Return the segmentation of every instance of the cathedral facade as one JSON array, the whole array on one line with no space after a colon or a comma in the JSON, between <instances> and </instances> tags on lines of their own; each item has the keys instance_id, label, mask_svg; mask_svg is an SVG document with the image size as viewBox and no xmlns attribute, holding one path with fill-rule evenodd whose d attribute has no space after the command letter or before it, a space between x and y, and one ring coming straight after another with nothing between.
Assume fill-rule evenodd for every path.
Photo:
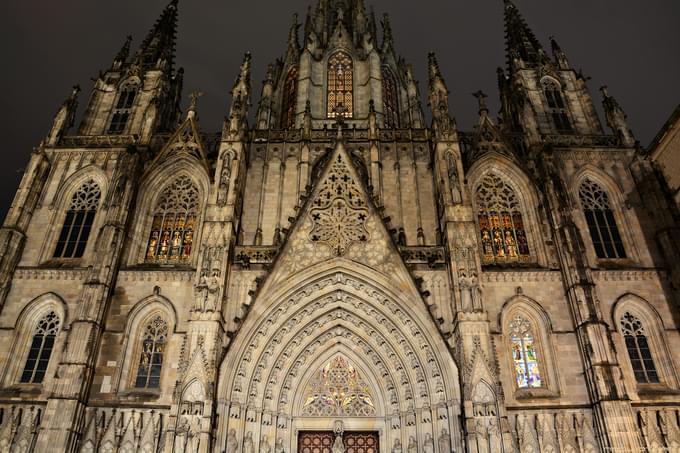
<instances>
[{"instance_id":1,"label":"cathedral facade","mask_svg":"<svg viewBox=\"0 0 680 453\"><path fill-rule=\"evenodd\" d=\"M506 68L497 70L502 111L493 119L479 91L479 121L472 131L460 131L449 109L448 89L434 54L430 54L426 117L413 69L398 56L387 14L378 22L360 0L318 0L303 24L292 23L284 56L269 66L257 106L251 109L251 56L246 54L238 73L221 133L201 131L196 93L185 113L179 110L183 71L174 62L178 1L171 1L137 50L128 41L95 82L80 127L73 130L79 88L60 107L49 134L34 151L0 233L0 452L446 453L545 452L680 452L680 239L677 209L648 156L636 142L619 103L603 88L605 131L584 78L553 39L547 51L510 0L504 0L507 53Z\"/></svg>"}]
</instances>

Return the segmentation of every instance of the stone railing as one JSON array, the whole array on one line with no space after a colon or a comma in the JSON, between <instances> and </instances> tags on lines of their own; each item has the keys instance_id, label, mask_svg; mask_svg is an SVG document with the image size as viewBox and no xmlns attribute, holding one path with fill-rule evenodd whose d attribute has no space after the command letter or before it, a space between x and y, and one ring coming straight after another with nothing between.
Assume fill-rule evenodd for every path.
<instances>
[{"instance_id":1,"label":"stone railing","mask_svg":"<svg viewBox=\"0 0 680 453\"><path fill-rule=\"evenodd\" d=\"M509 416L510 431L514 437L513 441L520 452L530 451L541 452L545 451L595 453L600 451L595 435L592 413L589 409L558 411L551 410L541 411L510 411Z\"/></svg>"},{"instance_id":2,"label":"stone railing","mask_svg":"<svg viewBox=\"0 0 680 453\"><path fill-rule=\"evenodd\" d=\"M275 246L237 246L235 249L235 263L239 264L246 268L252 264L266 264L264 265L272 264L278 253L279 248Z\"/></svg>"},{"instance_id":3,"label":"stone railing","mask_svg":"<svg viewBox=\"0 0 680 453\"><path fill-rule=\"evenodd\" d=\"M89 452L159 452L163 444L164 433L167 427L167 417L165 411L126 409L102 408L89 408L86 412L84 432L77 451L82 453Z\"/></svg>"},{"instance_id":4,"label":"stone railing","mask_svg":"<svg viewBox=\"0 0 680 453\"><path fill-rule=\"evenodd\" d=\"M32 452L34 451L44 409L44 405L32 404L2 404L0 407L0 451L5 452Z\"/></svg>"},{"instance_id":5,"label":"stone railing","mask_svg":"<svg viewBox=\"0 0 680 453\"><path fill-rule=\"evenodd\" d=\"M251 141L256 142L298 142L303 139L302 130L298 129L288 130L267 130L252 130L250 134ZM378 132L379 140L384 141L409 142L410 141L425 141L429 139L429 133L427 129L383 129ZM352 127L343 129L343 136L346 141L367 141L369 138L369 130L365 128L358 128ZM337 137L337 130L331 127L322 129L313 129L310 133L310 140L315 141L326 142L331 141Z\"/></svg>"},{"instance_id":6,"label":"stone railing","mask_svg":"<svg viewBox=\"0 0 680 453\"><path fill-rule=\"evenodd\" d=\"M431 267L435 267L443 265L446 263L446 253L444 247L434 246L423 246L415 247L400 246L399 249L402 257L407 264L426 264Z\"/></svg>"},{"instance_id":7,"label":"stone railing","mask_svg":"<svg viewBox=\"0 0 680 453\"><path fill-rule=\"evenodd\" d=\"M59 144L59 147L73 148L92 147L125 147L137 143L138 137L135 135L93 135L91 136L66 136L62 138Z\"/></svg>"}]
</instances>

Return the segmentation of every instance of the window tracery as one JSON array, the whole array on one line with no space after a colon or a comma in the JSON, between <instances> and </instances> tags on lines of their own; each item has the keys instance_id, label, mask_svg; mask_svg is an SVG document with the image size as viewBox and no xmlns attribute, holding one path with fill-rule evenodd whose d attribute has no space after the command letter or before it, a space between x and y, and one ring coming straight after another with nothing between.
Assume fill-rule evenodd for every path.
<instances>
[{"instance_id":1,"label":"window tracery","mask_svg":"<svg viewBox=\"0 0 680 453\"><path fill-rule=\"evenodd\" d=\"M73 195L63 223L61 231L58 237L54 254L54 258L80 258L83 256L91 231L101 197L101 190L98 184L93 180L89 180L82 185Z\"/></svg>"},{"instance_id":2,"label":"window tracery","mask_svg":"<svg viewBox=\"0 0 680 453\"><path fill-rule=\"evenodd\" d=\"M350 119L353 115L353 63L351 58L346 52L337 52L328 60L328 83L327 118L334 118L340 115Z\"/></svg>"},{"instance_id":3,"label":"window tracery","mask_svg":"<svg viewBox=\"0 0 680 453\"><path fill-rule=\"evenodd\" d=\"M573 130L567 111L566 104L563 97L561 89L558 84L550 80L543 80L543 90L548 106L548 110L557 131L562 132L572 132Z\"/></svg>"},{"instance_id":4,"label":"window tracery","mask_svg":"<svg viewBox=\"0 0 680 453\"><path fill-rule=\"evenodd\" d=\"M399 123L398 97L397 92L397 86L393 74L387 67L383 67L382 71L383 85L383 107L385 122L385 127L390 128L394 128L398 127Z\"/></svg>"},{"instance_id":5,"label":"window tracery","mask_svg":"<svg viewBox=\"0 0 680 453\"><path fill-rule=\"evenodd\" d=\"M53 310L46 314L38 321L32 340L28 355L20 380L21 383L39 384L43 381L54 346L55 340L60 328L60 318Z\"/></svg>"},{"instance_id":6,"label":"window tracery","mask_svg":"<svg viewBox=\"0 0 680 453\"><path fill-rule=\"evenodd\" d=\"M531 258L521 205L514 190L497 175L490 173L484 179L476 191L476 202L484 263L522 263L529 262Z\"/></svg>"},{"instance_id":7,"label":"window tracery","mask_svg":"<svg viewBox=\"0 0 680 453\"><path fill-rule=\"evenodd\" d=\"M593 245L598 258L609 259L626 258L626 254L622 239L615 219L613 210L607 193L600 185L588 178L586 178L582 183L579 189L579 196L590 233Z\"/></svg>"},{"instance_id":8,"label":"window tracery","mask_svg":"<svg viewBox=\"0 0 680 453\"><path fill-rule=\"evenodd\" d=\"M297 82L298 72L296 67L292 67L289 71L284 84L283 90L282 115L281 126L285 129L293 128L295 124L295 120L297 97Z\"/></svg>"},{"instance_id":9,"label":"window tracery","mask_svg":"<svg viewBox=\"0 0 680 453\"><path fill-rule=\"evenodd\" d=\"M625 312L620 320L622 332L635 377L637 383L659 383L659 378L642 321L630 312Z\"/></svg>"},{"instance_id":10,"label":"window tracery","mask_svg":"<svg viewBox=\"0 0 680 453\"><path fill-rule=\"evenodd\" d=\"M135 388L158 388L160 385L160 380L165 349L168 333L168 323L159 315L153 318L145 327L141 343L141 349L139 362L135 382Z\"/></svg>"},{"instance_id":11,"label":"window tracery","mask_svg":"<svg viewBox=\"0 0 680 453\"><path fill-rule=\"evenodd\" d=\"M316 416L372 416L376 414L375 403L368 386L350 361L343 357L337 356L321 368L313 377L304 395L303 415Z\"/></svg>"},{"instance_id":12,"label":"window tracery","mask_svg":"<svg viewBox=\"0 0 680 453\"><path fill-rule=\"evenodd\" d=\"M128 84L122 88L119 95L112 115L108 132L110 134L122 134L127 126L138 91L137 85L133 84Z\"/></svg>"},{"instance_id":13,"label":"window tracery","mask_svg":"<svg viewBox=\"0 0 680 453\"><path fill-rule=\"evenodd\" d=\"M151 230L146 253L146 263L187 263L191 256L194 235L199 204L199 193L197 188L188 176L181 176L163 191L154 212Z\"/></svg>"},{"instance_id":14,"label":"window tracery","mask_svg":"<svg viewBox=\"0 0 680 453\"><path fill-rule=\"evenodd\" d=\"M509 331L510 335L512 356L516 379L517 384L519 389L534 388L539 388L543 387L543 382L540 369L534 332L530 321L518 314L509 324Z\"/></svg>"}]
</instances>

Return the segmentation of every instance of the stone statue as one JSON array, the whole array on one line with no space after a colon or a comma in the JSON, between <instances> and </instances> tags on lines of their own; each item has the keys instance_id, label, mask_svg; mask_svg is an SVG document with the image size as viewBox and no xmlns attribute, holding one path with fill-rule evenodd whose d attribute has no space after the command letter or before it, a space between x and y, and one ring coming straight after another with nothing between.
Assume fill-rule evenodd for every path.
<instances>
[{"instance_id":1,"label":"stone statue","mask_svg":"<svg viewBox=\"0 0 680 453\"><path fill-rule=\"evenodd\" d=\"M252 432L250 430L246 435L243 442L243 453L254 453L254 449L252 436Z\"/></svg>"},{"instance_id":2,"label":"stone statue","mask_svg":"<svg viewBox=\"0 0 680 453\"><path fill-rule=\"evenodd\" d=\"M448 175L449 179L449 183L452 196L452 200L454 204L458 204L462 203L462 198L459 181L457 168L456 163L454 159L450 158L448 163L449 169Z\"/></svg>"},{"instance_id":3,"label":"stone statue","mask_svg":"<svg viewBox=\"0 0 680 453\"><path fill-rule=\"evenodd\" d=\"M391 453L402 453L402 445L400 439L396 438L398 439L395 439L393 447L391 451Z\"/></svg>"},{"instance_id":4,"label":"stone statue","mask_svg":"<svg viewBox=\"0 0 680 453\"><path fill-rule=\"evenodd\" d=\"M342 439L342 437L339 433L335 438L335 440L331 450L332 452L333 453L345 453L345 448Z\"/></svg>"},{"instance_id":5,"label":"stone statue","mask_svg":"<svg viewBox=\"0 0 680 453\"><path fill-rule=\"evenodd\" d=\"M472 302L472 307L474 311L482 311L482 289L477 274L473 273L469 279L471 296Z\"/></svg>"},{"instance_id":6,"label":"stone statue","mask_svg":"<svg viewBox=\"0 0 680 453\"><path fill-rule=\"evenodd\" d=\"M285 453L285 448L284 448L282 439L280 437L275 441L274 453Z\"/></svg>"},{"instance_id":7,"label":"stone statue","mask_svg":"<svg viewBox=\"0 0 680 453\"><path fill-rule=\"evenodd\" d=\"M451 448L451 439L449 434L446 429L442 429L441 433L438 439L439 453L451 453L452 449Z\"/></svg>"},{"instance_id":8,"label":"stone statue","mask_svg":"<svg viewBox=\"0 0 680 453\"><path fill-rule=\"evenodd\" d=\"M261 439L259 451L261 453L271 453L271 447L269 443L268 438L265 434Z\"/></svg>"},{"instance_id":9,"label":"stone statue","mask_svg":"<svg viewBox=\"0 0 680 453\"><path fill-rule=\"evenodd\" d=\"M423 452L426 453L434 453L434 441L432 436L430 433L426 433L423 445Z\"/></svg>"},{"instance_id":10,"label":"stone statue","mask_svg":"<svg viewBox=\"0 0 680 453\"><path fill-rule=\"evenodd\" d=\"M417 453L418 450L416 441L414 437L415 436L409 436L408 453Z\"/></svg>"},{"instance_id":11,"label":"stone statue","mask_svg":"<svg viewBox=\"0 0 680 453\"><path fill-rule=\"evenodd\" d=\"M459 277L458 282L459 280L461 307L462 311L467 312L472 311L473 306L472 291L472 280L468 277L464 271L461 271Z\"/></svg>"},{"instance_id":12,"label":"stone statue","mask_svg":"<svg viewBox=\"0 0 680 453\"><path fill-rule=\"evenodd\" d=\"M207 286L207 293L205 311L215 311L217 308L217 304L219 295L220 287L218 275L220 271L214 270L211 277L208 279Z\"/></svg>"},{"instance_id":13,"label":"stone statue","mask_svg":"<svg viewBox=\"0 0 680 453\"><path fill-rule=\"evenodd\" d=\"M236 436L236 430L233 428L228 431L228 433L226 445L226 453L237 453L239 444L238 445L238 440Z\"/></svg>"}]
</instances>

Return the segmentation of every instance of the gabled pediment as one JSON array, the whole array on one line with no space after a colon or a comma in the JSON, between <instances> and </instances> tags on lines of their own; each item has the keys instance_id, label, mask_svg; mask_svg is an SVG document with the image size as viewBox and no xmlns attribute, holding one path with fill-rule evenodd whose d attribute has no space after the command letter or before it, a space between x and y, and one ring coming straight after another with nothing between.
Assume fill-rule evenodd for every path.
<instances>
[{"instance_id":1,"label":"gabled pediment","mask_svg":"<svg viewBox=\"0 0 680 453\"><path fill-rule=\"evenodd\" d=\"M150 167L151 168L161 165L169 161L179 159L186 159L196 161L204 167L207 173L209 173L209 166L206 153L196 119L194 115L189 115L185 121L178 128L158 154L155 157Z\"/></svg>"}]
</instances>

